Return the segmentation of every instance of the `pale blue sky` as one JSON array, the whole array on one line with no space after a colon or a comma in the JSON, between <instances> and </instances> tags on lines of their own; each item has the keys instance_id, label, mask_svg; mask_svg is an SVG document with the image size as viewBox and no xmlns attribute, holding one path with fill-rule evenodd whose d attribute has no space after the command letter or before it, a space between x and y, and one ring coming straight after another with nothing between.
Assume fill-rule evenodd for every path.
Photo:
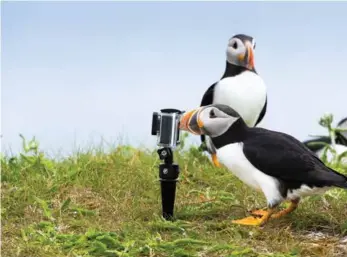
<instances>
[{"instance_id":1,"label":"pale blue sky","mask_svg":"<svg viewBox=\"0 0 347 257\"><path fill-rule=\"evenodd\" d=\"M45 150L70 152L75 142L82 146L90 143L93 137L96 143L102 135L107 141L115 141L122 133L131 144L153 145L156 139L150 135L151 116L153 111L168 107L187 110L198 106L204 91L222 75L225 67L225 50L228 39L236 33L244 33L255 37L257 44L255 59L256 68L268 86L268 111L262 126L288 133L302 140L313 134L325 132L316 122L324 112L332 112L336 117L336 121L347 115L347 81L346 77L347 41L347 3L330 3L218 2L159 2L155 3L79 2L73 3L63 2L9 3L2 4L2 142L3 149L10 146L15 152L20 146L19 132L27 137L36 136Z\"/></svg>"}]
</instances>

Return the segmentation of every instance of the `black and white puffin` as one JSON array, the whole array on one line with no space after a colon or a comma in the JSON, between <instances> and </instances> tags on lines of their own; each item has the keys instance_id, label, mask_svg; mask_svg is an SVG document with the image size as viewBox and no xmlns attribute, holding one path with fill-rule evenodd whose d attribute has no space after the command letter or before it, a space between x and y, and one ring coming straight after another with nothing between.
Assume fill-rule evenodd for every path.
<instances>
[{"instance_id":1,"label":"black and white puffin","mask_svg":"<svg viewBox=\"0 0 347 257\"><path fill-rule=\"evenodd\" d=\"M329 188L336 187L347 189L347 177L326 166L318 157L301 142L288 134L257 127L249 127L237 112L227 105L213 104L184 113L180 121L180 129L199 135L209 135L215 148L218 160L242 181L254 189L263 193L267 201L267 210L251 210L252 215L243 219L233 221L233 223L247 225L262 225L271 218L278 218L295 210L302 197L326 192ZM275 208L279 206L285 200L291 201L290 207L275 213Z\"/></svg>"},{"instance_id":2,"label":"black and white puffin","mask_svg":"<svg viewBox=\"0 0 347 257\"><path fill-rule=\"evenodd\" d=\"M332 145L331 137L327 136L323 136L317 137L303 141L303 142L309 149L313 151L321 158L322 158L324 151L325 145L323 144L316 144L319 143L323 143L328 144L333 148L334 148L337 154L339 155L347 151L347 131L337 131L336 133L335 142L335 146ZM337 127L337 128L345 130L347 130L347 117L338 122ZM330 150L328 150L327 153L327 160L330 161L332 160L332 154ZM347 165L347 158L344 158L344 161Z\"/></svg>"},{"instance_id":3,"label":"black and white puffin","mask_svg":"<svg viewBox=\"0 0 347 257\"><path fill-rule=\"evenodd\" d=\"M252 127L258 125L264 117L266 113L267 103L267 88L262 78L257 73L254 62L254 56L256 45L254 38L244 34L238 34L229 39L226 51L226 67L223 75L219 81L211 85L204 94L201 101L200 106L204 106L216 103L228 105L237 111L241 116L248 126ZM216 158L215 149L209 137L201 134L201 148L208 151L211 154L213 163L217 166L219 166L218 159Z\"/></svg>"}]
</instances>

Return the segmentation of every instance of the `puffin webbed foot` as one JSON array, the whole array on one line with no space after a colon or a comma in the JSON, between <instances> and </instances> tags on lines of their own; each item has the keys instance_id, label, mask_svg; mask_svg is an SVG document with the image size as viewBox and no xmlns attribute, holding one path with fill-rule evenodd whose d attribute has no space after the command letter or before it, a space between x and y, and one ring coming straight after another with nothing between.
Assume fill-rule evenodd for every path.
<instances>
[{"instance_id":1,"label":"puffin webbed foot","mask_svg":"<svg viewBox=\"0 0 347 257\"><path fill-rule=\"evenodd\" d=\"M296 200L291 200L290 205L286 208L282 210L275 213L272 210L271 213L272 213L270 217L272 219L277 219L282 217L292 212L296 209L297 209L300 199L294 199ZM252 210L249 212L253 215L262 217L266 215L269 215L269 211L260 209L254 209L256 210Z\"/></svg>"},{"instance_id":2,"label":"puffin webbed foot","mask_svg":"<svg viewBox=\"0 0 347 257\"><path fill-rule=\"evenodd\" d=\"M268 215L269 212L266 210L259 209L259 210L257 209L255 210L251 210L251 214L254 215L262 217L262 216L267 215Z\"/></svg>"},{"instance_id":3,"label":"puffin webbed foot","mask_svg":"<svg viewBox=\"0 0 347 257\"><path fill-rule=\"evenodd\" d=\"M261 226L265 224L269 220L271 216L274 211L274 208L269 208L269 210L268 211L260 210L255 210L251 212L258 215L263 214L261 217L255 217L253 216L247 217L243 219L237 220L233 220L232 223L242 225L257 226Z\"/></svg>"},{"instance_id":4,"label":"puffin webbed foot","mask_svg":"<svg viewBox=\"0 0 347 257\"><path fill-rule=\"evenodd\" d=\"M284 216L292 212L296 209L297 209L300 199L295 199L297 200L291 200L291 202L289 206L288 207L288 208L282 210L276 213L272 214L271 218L279 218Z\"/></svg>"},{"instance_id":5,"label":"puffin webbed foot","mask_svg":"<svg viewBox=\"0 0 347 257\"><path fill-rule=\"evenodd\" d=\"M262 211L262 213L265 214L260 217L257 217L251 216L238 220L233 220L232 223L236 224L245 225L260 226L266 223L269 219L273 211L273 209L269 209L269 211Z\"/></svg>"},{"instance_id":6,"label":"puffin webbed foot","mask_svg":"<svg viewBox=\"0 0 347 257\"><path fill-rule=\"evenodd\" d=\"M232 223L242 225L258 225L260 218L252 217L254 216L250 216L242 219L237 220L233 220Z\"/></svg>"}]
</instances>

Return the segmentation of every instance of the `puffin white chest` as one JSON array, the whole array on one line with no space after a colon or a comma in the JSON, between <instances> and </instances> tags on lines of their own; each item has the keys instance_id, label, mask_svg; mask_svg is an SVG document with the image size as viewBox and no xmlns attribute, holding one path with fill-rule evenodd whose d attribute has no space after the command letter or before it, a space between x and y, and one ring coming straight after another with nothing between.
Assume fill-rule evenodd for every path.
<instances>
[{"instance_id":1,"label":"puffin white chest","mask_svg":"<svg viewBox=\"0 0 347 257\"><path fill-rule=\"evenodd\" d=\"M215 87L214 92L213 103L217 103L229 105L239 113L245 121L248 126L254 126L265 103L266 99L266 86L262 78L253 72L246 71L235 77L229 77L221 80Z\"/></svg>"},{"instance_id":2,"label":"puffin white chest","mask_svg":"<svg viewBox=\"0 0 347 257\"><path fill-rule=\"evenodd\" d=\"M246 157L243 152L243 143L233 143L220 148L217 151L217 156L219 161L224 165L237 177L246 184L254 189L258 191L262 191L266 197L269 202L275 202L282 198L278 187L279 183L277 179L262 172L255 168L252 164Z\"/></svg>"}]
</instances>

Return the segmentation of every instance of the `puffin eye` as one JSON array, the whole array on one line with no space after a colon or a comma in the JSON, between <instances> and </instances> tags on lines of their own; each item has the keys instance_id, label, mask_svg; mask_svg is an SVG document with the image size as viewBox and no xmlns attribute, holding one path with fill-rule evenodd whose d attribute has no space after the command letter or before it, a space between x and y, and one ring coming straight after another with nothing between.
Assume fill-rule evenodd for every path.
<instances>
[{"instance_id":1,"label":"puffin eye","mask_svg":"<svg viewBox=\"0 0 347 257\"><path fill-rule=\"evenodd\" d=\"M212 118L216 118L216 116L214 110L212 109L209 113L209 117Z\"/></svg>"},{"instance_id":2,"label":"puffin eye","mask_svg":"<svg viewBox=\"0 0 347 257\"><path fill-rule=\"evenodd\" d=\"M232 44L232 47L235 49L237 49L238 45L236 41Z\"/></svg>"}]
</instances>

